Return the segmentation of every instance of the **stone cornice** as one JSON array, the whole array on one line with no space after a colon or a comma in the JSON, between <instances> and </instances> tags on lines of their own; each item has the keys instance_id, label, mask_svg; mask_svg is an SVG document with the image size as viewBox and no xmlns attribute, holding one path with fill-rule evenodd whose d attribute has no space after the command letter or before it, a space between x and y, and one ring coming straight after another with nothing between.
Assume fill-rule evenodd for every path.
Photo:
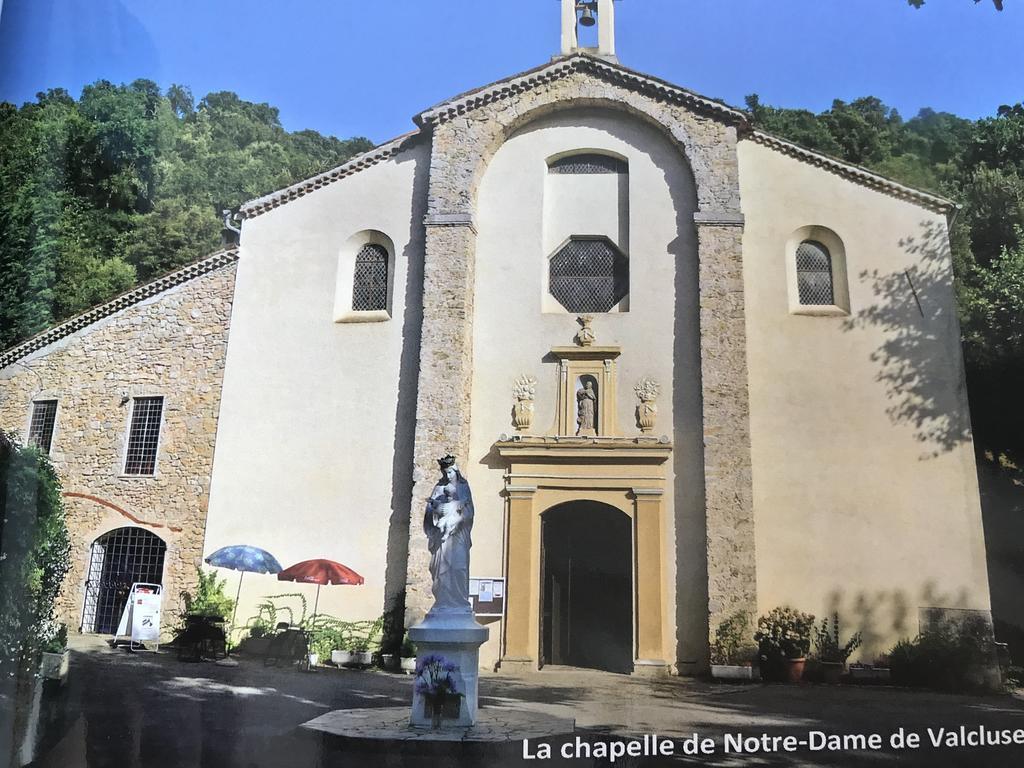
<instances>
[{"instance_id":1,"label":"stone cornice","mask_svg":"<svg viewBox=\"0 0 1024 768\"><path fill-rule=\"evenodd\" d=\"M620 85L628 89L642 92L659 100L675 103L730 124L746 125L750 119L745 113L720 102L699 95L659 79L586 54L574 54L567 57L560 57L549 63L523 73L459 95L421 113L414 118L417 124L425 127L445 122L482 106L509 98L542 85L568 77L578 72L590 74L607 82Z\"/></svg>"},{"instance_id":2,"label":"stone cornice","mask_svg":"<svg viewBox=\"0 0 1024 768\"><path fill-rule=\"evenodd\" d=\"M90 309L25 341L18 345L0 353L0 370L45 347L69 336L99 321L175 287L234 263L238 260L238 248L230 248L216 253L123 294L105 303Z\"/></svg>"},{"instance_id":3,"label":"stone cornice","mask_svg":"<svg viewBox=\"0 0 1024 768\"><path fill-rule=\"evenodd\" d=\"M929 210L949 216L961 207L953 201L899 183L878 174L818 152L813 151L759 130L752 130L745 138L794 158L814 165L851 181L896 198L917 204Z\"/></svg>"},{"instance_id":4,"label":"stone cornice","mask_svg":"<svg viewBox=\"0 0 1024 768\"><path fill-rule=\"evenodd\" d=\"M243 219L253 218L316 190L390 159L407 147L408 143L420 133L416 131L398 137L354 157L342 165L259 198L244 203L239 210Z\"/></svg>"}]
</instances>

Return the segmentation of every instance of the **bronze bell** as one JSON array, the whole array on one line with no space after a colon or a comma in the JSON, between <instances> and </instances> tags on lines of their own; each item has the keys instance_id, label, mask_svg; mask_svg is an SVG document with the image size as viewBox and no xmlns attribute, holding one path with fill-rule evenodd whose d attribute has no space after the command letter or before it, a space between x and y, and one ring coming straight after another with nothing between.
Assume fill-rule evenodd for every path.
<instances>
[{"instance_id":1,"label":"bronze bell","mask_svg":"<svg viewBox=\"0 0 1024 768\"><path fill-rule=\"evenodd\" d=\"M592 27L597 23L592 9L590 6L584 6L582 14L579 21L580 25L587 27Z\"/></svg>"}]
</instances>

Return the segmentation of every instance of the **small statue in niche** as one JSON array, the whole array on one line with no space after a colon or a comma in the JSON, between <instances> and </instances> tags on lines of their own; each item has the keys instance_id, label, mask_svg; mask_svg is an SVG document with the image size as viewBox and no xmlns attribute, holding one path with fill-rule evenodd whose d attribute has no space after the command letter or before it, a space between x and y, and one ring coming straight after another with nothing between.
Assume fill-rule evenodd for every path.
<instances>
[{"instance_id":1,"label":"small statue in niche","mask_svg":"<svg viewBox=\"0 0 1024 768\"><path fill-rule=\"evenodd\" d=\"M593 315L584 315L577 318L578 322L581 324L581 328L577 334L576 339L579 345L583 347L589 347L595 342L596 336L591 326L593 319Z\"/></svg>"},{"instance_id":2,"label":"small statue in niche","mask_svg":"<svg viewBox=\"0 0 1024 768\"><path fill-rule=\"evenodd\" d=\"M598 399L593 380L590 376L580 379L583 387L577 391L577 420L578 428L576 434L580 436L596 436L596 418Z\"/></svg>"}]
</instances>

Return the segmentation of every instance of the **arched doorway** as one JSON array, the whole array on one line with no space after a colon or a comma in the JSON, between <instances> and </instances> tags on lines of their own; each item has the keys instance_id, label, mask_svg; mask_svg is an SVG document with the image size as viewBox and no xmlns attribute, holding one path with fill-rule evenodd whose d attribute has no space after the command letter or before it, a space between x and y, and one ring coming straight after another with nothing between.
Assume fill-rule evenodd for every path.
<instances>
[{"instance_id":1,"label":"arched doorway","mask_svg":"<svg viewBox=\"0 0 1024 768\"><path fill-rule=\"evenodd\" d=\"M558 505L544 513L542 519L542 660L548 664L567 665L628 673L633 671L632 529L631 518L616 508L593 501L577 501Z\"/></svg>"},{"instance_id":2,"label":"arched doorway","mask_svg":"<svg viewBox=\"0 0 1024 768\"><path fill-rule=\"evenodd\" d=\"M136 582L162 584L166 544L161 538L143 528L125 527L108 532L96 539L91 548L87 573L85 603L83 609L82 632L111 634L115 631L132 584Z\"/></svg>"}]
</instances>

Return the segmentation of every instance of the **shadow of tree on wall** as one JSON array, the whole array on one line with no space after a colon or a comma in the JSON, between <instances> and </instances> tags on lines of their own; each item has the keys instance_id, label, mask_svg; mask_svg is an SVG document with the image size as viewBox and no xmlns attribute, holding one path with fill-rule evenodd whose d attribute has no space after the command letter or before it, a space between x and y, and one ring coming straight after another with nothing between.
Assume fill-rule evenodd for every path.
<instances>
[{"instance_id":1,"label":"shadow of tree on wall","mask_svg":"<svg viewBox=\"0 0 1024 768\"><path fill-rule=\"evenodd\" d=\"M947 452L971 439L970 417L967 408L963 362L959 350L959 325L956 317L950 254L946 229L933 222L922 222L919 232L905 236L897 244L906 257L905 263L890 271L866 270L858 275L859 280L870 285L876 301L868 306L858 309L842 324L845 331L876 329L882 332L885 340L869 357L879 368L875 379L885 387L890 404L886 410L893 423L912 427L918 440L928 447L923 458Z\"/></svg>"},{"instance_id":2,"label":"shadow of tree on wall","mask_svg":"<svg viewBox=\"0 0 1024 768\"><path fill-rule=\"evenodd\" d=\"M914 638L921 631L920 618L920 609L947 608L966 604L968 600L967 591L963 589L953 592L942 592L934 582L926 582L915 595L901 589L865 591L847 594L841 589L836 589L829 593L827 616L839 615L841 636L845 639L858 631L862 636L862 644L859 655L863 661L870 661L880 655L888 653L893 646L892 637Z\"/></svg>"}]
</instances>

